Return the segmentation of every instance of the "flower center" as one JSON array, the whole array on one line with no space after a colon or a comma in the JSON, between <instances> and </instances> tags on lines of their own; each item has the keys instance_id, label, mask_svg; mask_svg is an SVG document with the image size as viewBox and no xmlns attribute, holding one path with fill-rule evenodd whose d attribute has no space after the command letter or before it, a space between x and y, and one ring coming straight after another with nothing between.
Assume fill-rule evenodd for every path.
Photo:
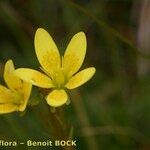
<instances>
[{"instance_id":1,"label":"flower center","mask_svg":"<svg viewBox=\"0 0 150 150\"><path fill-rule=\"evenodd\" d=\"M19 92L15 92L13 95L13 98L12 103L17 104L15 105L19 105L23 103L23 94Z\"/></svg>"},{"instance_id":2,"label":"flower center","mask_svg":"<svg viewBox=\"0 0 150 150\"><path fill-rule=\"evenodd\" d=\"M53 81L57 88L63 88L65 84L67 81L67 80L64 74L63 68L61 68L57 71L56 71L53 77Z\"/></svg>"}]
</instances>

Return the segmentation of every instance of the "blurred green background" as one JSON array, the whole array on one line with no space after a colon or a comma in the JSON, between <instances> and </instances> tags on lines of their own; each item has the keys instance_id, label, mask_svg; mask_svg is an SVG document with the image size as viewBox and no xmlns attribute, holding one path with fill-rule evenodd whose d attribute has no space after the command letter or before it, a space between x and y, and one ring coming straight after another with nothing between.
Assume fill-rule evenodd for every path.
<instances>
[{"instance_id":1,"label":"blurred green background","mask_svg":"<svg viewBox=\"0 0 150 150\"><path fill-rule=\"evenodd\" d=\"M59 48L59 50L63 53L72 36L79 31L84 31L87 37L88 45L86 57L83 67L95 66L97 71L94 77L86 84L71 93L71 104L68 106L64 106L65 114L65 120L74 127L74 139L77 140L77 150L150 150L149 140L150 136L150 74L150 14L150 0L76 0L72 1L66 0L0 0L0 70L1 84L3 84L3 70L5 62L9 59L13 59L16 67L22 67L39 68L39 64L34 51L34 36L35 32L38 27L43 27L51 34ZM24 141L28 139L38 140L53 139L51 128L51 123L48 115L45 111L45 102L38 99L39 95L38 89L34 87L32 95L29 104L31 105L24 114L14 113L0 116L0 139ZM18 147L18 149L31 149L25 146L23 147ZM38 101L40 105L34 106ZM37 148L34 149L42 149L41 147ZM45 124L42 123L45 119ZM47 149L44 146L43 150Z\"/></svg>"}]
</instances>

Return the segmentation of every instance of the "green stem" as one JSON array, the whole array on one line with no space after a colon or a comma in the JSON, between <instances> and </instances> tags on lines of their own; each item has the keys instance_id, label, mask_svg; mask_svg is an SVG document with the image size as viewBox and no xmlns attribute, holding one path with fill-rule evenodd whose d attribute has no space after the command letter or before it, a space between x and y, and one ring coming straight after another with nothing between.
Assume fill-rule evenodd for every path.
<instances>
[{"instance_id":1,"label":"green stem","mask_svg":"<svg viewBox=\"0 0 150 150\"><path fill-rule=\"evenodd\" d=\"M57 108L55 112L53 112L50 110L50 106L48 104L47 107L49 113L49 117L51 121L52 127L53 133L54 131L54 137L55 135L54 139L59 140L63 140L68 141L66 140L71 140L69 136L70 127L68 127L68 125L65 120L64 117L65 119L64 114L64 107L60 108ZM67 150L75 150L75 148L71 146L64 146L66 147L62 147L62 149ZM69 132L68 130L69 128Z\"/></svg>"}]
</instances>

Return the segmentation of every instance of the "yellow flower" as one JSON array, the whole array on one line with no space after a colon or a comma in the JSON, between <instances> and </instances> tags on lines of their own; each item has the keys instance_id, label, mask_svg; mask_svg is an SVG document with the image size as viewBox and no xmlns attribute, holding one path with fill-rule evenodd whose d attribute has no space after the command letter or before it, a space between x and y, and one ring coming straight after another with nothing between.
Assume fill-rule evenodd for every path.
<instances>
[{"instance_id":1,"label":"yellow flower","mask_svg":"<svg viewBox=\"0 0 150 150\"><path fill-rule=\"evenodd\" d=\"M95 68L93 67L88 68L83 70L78 73L77 72L80 68L84 60L86 52L86 37L84 33L80 32L75 35L74 35L66 49L64 56L60 57L60 55L57 47L51 36L50 36L48 32L41 28L39 28L36 32L34 41L36 54L39 61L41 65L41 69L45 74L35 70L27 68L21 68L16 70L16 75L18 75L21 79L31 83L36 86L43 88L53 88L53 91L49 93L46 97L47 102L50 106L57 107L62 105L66 103L68 99L68 96L65 90L66 89L73 89L77 87L78 87L86 82L93 76L95 72Z\"/></svg>"},{"instance_id":2,"label":"yellow flower","mask_svg":"<svg viewBox=\"0 0 150 150\"><path fill-rule=\"evenodd\" d=\"M26 83L28 82L23 81L15 75L14 71L15 71L14 65L12 61L13 60L8 60L5 65L4 72L4 79L8 87L8 88L2 85L0 85L0 114L8 113L16 111L24 111L26 107L31 91L32 85L31 83Z\"/></svg>"}]
</instances>

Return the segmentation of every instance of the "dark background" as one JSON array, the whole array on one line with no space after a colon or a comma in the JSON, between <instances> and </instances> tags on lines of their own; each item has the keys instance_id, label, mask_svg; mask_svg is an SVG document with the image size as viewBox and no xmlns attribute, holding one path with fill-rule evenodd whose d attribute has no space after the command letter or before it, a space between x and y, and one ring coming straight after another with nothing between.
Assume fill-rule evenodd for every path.
<instances>
[{"instance_id":1,"label":"dark background","mask_svg":"<svg viewBox=\"0 0 150 150\"><path fill-rule=\"evenodd\" d=\"M46 29L51 34L62 53L65 49L72 36L79 31L84 31L87 37L88 45L86 57L83 67L95 66L97 70L95 76L87 83L72 94L70 106L64 106L65 114L65 118L74 128L74 137L77 141L77 149L82 150L135 150L150 150L149 142L150 132L150 106L149 102L150 98L150 17L150 0L81 0L72 1L66 0L0 0L0 70L1 84L3 84L3 70L5 62L10 58L14 61L17 68L20 67L39 68L39 64L34 51L34 35L37 28L42 27ZM49 120L48 116L44 115L44 108L42 102L38 98L38 93L36 88L34 88L26 113L13 113L0 116L0 139L25 141L27 139L53 139L49 126L51 123L49 122L47 127L44 125L42 119ZM27 147L22 148L27 150ZM40 105L34 106L38 103Z\"/></svg>"}]
</instances>

